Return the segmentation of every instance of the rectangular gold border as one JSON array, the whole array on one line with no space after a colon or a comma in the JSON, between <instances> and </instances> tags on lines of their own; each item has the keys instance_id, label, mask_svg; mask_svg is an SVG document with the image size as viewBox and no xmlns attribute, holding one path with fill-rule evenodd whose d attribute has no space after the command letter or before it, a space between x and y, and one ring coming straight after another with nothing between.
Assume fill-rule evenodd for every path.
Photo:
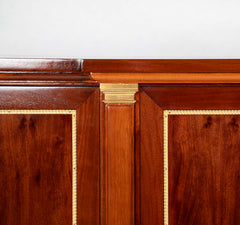
<instances>
[{"instance_id":1,"label":"rectangular gold border","mask_svg":"<svg viewBox=\"0 0 240 225\"><path fill-rule=\"evenodd\" d=\"M169 184L168 177L168 115L240 115L240 110L163 110L163 136L164 134L163 141L164 139L163 148L163 157L164 163L163 161L164 169L164 197L163 203L164 209L164 225L168 225L169 223L169 217L168 198L169 198L168 191L168 182Z\"/></svg>"},{"instance_id":2,"label":"rectangular gold border","mask_svg":"<svg viewBox=\"0 0 240 225\"><path fill-rule=\"evenodd\" d=\"M77 136L76 131L77 133L76 114L76 110L0 110L0 114L71 114L72 116L72 223L73 225L77 225L77 146L76 148L77 139L76 141Z\"/></svg>"}]
</instances>

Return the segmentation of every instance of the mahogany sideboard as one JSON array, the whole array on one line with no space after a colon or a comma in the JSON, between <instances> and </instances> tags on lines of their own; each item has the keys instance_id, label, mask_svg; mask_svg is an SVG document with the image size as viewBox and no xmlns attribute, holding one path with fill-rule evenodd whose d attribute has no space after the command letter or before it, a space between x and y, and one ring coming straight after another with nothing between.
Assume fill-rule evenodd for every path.
<instances>
[{"instance_id":1,"label":"mahogany sideboard","mask_svg":"<svg viewBox=\"0 0 240 225\"><path fill-rule=\"evenodd\" d=\"M77 59L0 59L0 225L225 225L240 225L240 59L181 60L123 60Z\"/></svg>"}]
</instances>

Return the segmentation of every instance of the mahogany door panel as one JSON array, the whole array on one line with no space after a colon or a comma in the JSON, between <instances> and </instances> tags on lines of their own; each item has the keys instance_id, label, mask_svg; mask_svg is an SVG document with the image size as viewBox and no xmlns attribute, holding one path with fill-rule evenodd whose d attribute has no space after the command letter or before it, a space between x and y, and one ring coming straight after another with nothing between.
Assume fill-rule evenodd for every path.
<instances>
[{"instance_id":1,"label":"mahogany door panel","mask_svg":"<svg viewBox=\"0 0 240 225\"><path fill-rule=\"evenodd\" d=\"M168 115L168 159L169 165L168 169L169 181L169 224L220 225L239 224L240 220L240 198L239 194L240 186L240 138L239 127L240 115L225 115L226 111L221 115Z\"/></svg>"},{"instance_id":2,"label":"mahogany door panel","mask_svg":"<svg viewBox=\"0 0 240 225\"><path fill-rule=\"evenodd\" d=\"M75 87L76 88L60 87L51 88L47 87L1 87L0 92L0 180L0 224L11 225L45 224L54 225L80 224L87 225L99 223L99 92L97 88Z\"/></svg>"},{"instance_id":3,"label":"mahogany door panel","mask_svg":"<svg viewBox=\"0 0 240 225\"><path fill-rule=\"evenodd\" d=\"M239 131L240 115L240 86L158 86L142 86L139 93L140 97L140 135L139 139L140 147L139 170L137 188L140 192L140 224L145 225L149 224L160 225L200 225L204 224L211 225L234 225L240 223L239 197L240 183L239 177L240 171L240 135Z\"/></svg>"}]
</instances>

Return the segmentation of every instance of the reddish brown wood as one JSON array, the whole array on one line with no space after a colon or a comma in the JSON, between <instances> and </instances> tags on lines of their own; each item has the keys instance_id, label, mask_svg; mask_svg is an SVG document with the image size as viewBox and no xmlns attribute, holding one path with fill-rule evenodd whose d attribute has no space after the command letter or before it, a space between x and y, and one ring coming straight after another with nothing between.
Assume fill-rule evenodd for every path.
<instances>
[{"instance_id":1,"label":"reddish brown wood","mask_svg":"<svg viewBox=\"0 0 240 225\"><path fill-rule=\"evenodd\" d=\"M10 71L37 72L56 72L60 73L65 72L65 73L74 72L80 72L81 70L81 60L79 59L56 59L50 58L46 59L42 58L15 58L17 59L11 58L1 58L0 61L0 71Z\"/></svg>"},{"instance_id":2,"label":"reddish brown wood","mask_svg":"<svg viewBox=\"0 0 240 225\"><path fill-rule=\"evenodd\" d=\"M200 84L225 84L229 83L232 84L236 83L240 83L240 73L179 73L181 72L173 73L135 73L129 73L91 73L90 77L94 81L102 83L143 83L147 84L147 83L151 84L155 83L160 84Z\"/></svg>"},{"instance_id":3,"label":"reddish brown wood","mask_svg":"<svg viewBox=\"0 0 240 225\"><path fill-rule=\"evenodd\" d=\"M0 123L1 129L0 134L1 138L0 165L0 224L5 224L9 225L22 224L26 225L35 224L39 225L44 223L51 224L71 224L72 199L71 201L72 189L71 175L72 167L71 156L72 151L71 126L71 115L0 115Z\"/></svg>"},{"instance_id":4,"label":"reddish brown wood","mask_svg":"<svg viewBox=\"0 0 240 225\"><path fill-rule=\"evenodd\" d=\"M1 123L0 142L1 148L0 153L0 179L5 181L0 184L0 224L4 224L8 225L15 224L23 225L38 224L72 224L72 184L71 151L71 120L70 116L50 115L0 115L0 122ZM2 87L0 90L1 94L0 105L0 109L69 109L77 111L77 180L78 224L99 224L99 92L97 88L91 87L72 88L66 87Z\"/></svg>"},{"instance_id":5,"label":"reddish brown wood","mask_svg":"<svg viewBox=\"0 0 240 225\"><path fill-rule=\"evenodd\" d=\"M17 86L55 86L71 86L86 85L84 86L93 85L97 82L90 81L90 78L88 74L83 74L81 71L81 59L0 59L0 86L8 85Z\"/></svg>"},{"instance_id":6,"label":"reddish brown wood","mask_svg":"<svg viewBox=\"0 0 240 225\"><path fill-rule=\"evenodd\" d=\"M140 95L140 150L140 157L139 162L135 162L140 164L140 179L139 183L140 187L140 201L141 225L163 225L163 131L163 118L161 109L145 92L140 89L139 93Z\"/></svg>"},{"instance_id":7,"label":"reddish brown wood","mask_svg":"<svg viewBox=\"0 0 240 225\"><path fill-rule=\"evenodd\" d=\"M77 157L78 163L78 167L77 171L78 175L78 187L77 191L78 199L78 215L78 225L86 225L99 224L100 216L99 214L100 210L100 143L100 138L99 129L100 125L99 120L99 89L95 88L95 90L81 105L78 109L77 126L78 137L77 141L78 151Z\"/></svg>"},{"instance_id":8,"label":"reddish brown wood","mask_svg":"<svg viewBox=\"0 0 240 225\"><path fill-rule=\"evenodd\" d=\"M69 73L77 72L90 73L105 73L112 72L119 73L229 73L240 72L240 59L141 59L72 59L51 59L53 58L45 59L41 58L37 59L26 58L24 59L2 58L0 61L0 71L7 71L30 72L46 72Z\"/></svg>"},{"instance_id":9,"label":"reddish brown wood","mask_svg":"<svg viewBox=\"0 0 240 225\"><path fill-rule=\"evenodd\" d=\"M168 73L166 72L178 73L183 72L181 73L199 72L203 73L207 72L212 73L238 72L240 72L240 59L146 59L142 60L136 59L83 59L82 64L82 72L110 73L114 72L119 73L131 73L136 72L145 73Z\"/></svg>"},{"instance_id":10,"label":"reddish brown wood","mask_svg":"<svg viewBox=\"0 0 240 225\"><path fill-rule=\"evenodd\" d=\"M50 73L13 73L11 70L11 73L6 73L0 72L0 85L2 86L6 85L17 86L74 86L83 85L83 83L92 85L97 82L91 81L90 82L90 77L86 75L74 73L61 74L55 73L54 74Z\"/></svg>"},{"instance_id":11,"label":"reddish brown wood","mask_svg":"<svg viewBox=\"0 0 240 225\"><path fill-rule=\"evenodd\" d=\"M227 86L174 86L170 87L166 86L145 86L141 88L148 94L151 99L163 109L239 109L240 101L239 102L240 96L240 85L231 85Z\"/></svg>"},{"instance_id":12,"label":"reddish brown wood","mask_svg":"<svg viewBox=\"0 0 240 225\"><path fill-rule=\"evenodd\" d=\"M136 102L134 105L135 119L134 117L135 122L134 139L135 139L134 146L135 147L134 152L134 165L135 169L134 173L135 183L135 191L134 189L135 195L134 194L135 201L135 206L134 210L135 220L135 225L140 225L141 223L141 197L140 172L141 166L140 161L141 163L140 156L141 158L140 149L140 100L139 92L138 91L135 95Z\"/></svg>"},{"instance_id":13,"label":"reddish brown wood","mask_svg":"<svg viewBox=\"0 0 240 225\"><path fill-rule=\"evenodd\" d=\"M100 180L100 185L101 193L100 191L101 196L100 201L100 224L103 225L107 225L107 176L106 178L107 170L107 164L106 157L105 157L107 152L106 151L106 145L107 143L105 139L106 139L106 134L105 111L105 103L103 103L104 97L104 95L101 91L100 93L100 141L100 175L101 173Z\"/></svg>"},{"instance_id":14,"label":"reddish brown wood","mask_svg":"<svg viewBox=\"0 0 240 225\"><path fill-rule=\"evenodd\" d=\"M236 195L240 187L238 180L239 168L238 166L240 154L238 150L239 140L238 134L239 116L218 116L170 116L169 123L169 186L169 225L184 224L207 224L211 225L220 224L238 224L240 221L238 209L238 198ZM239 109L240 103L240 86L235 85L227 86L166 86L142 86L140 94L140 119L141 123L140 130L140 151L141 155L140 159L141 209L141 224L163 224L163 218L162 214L163 206L163 198L162 200L163 186L162 182L163 176L163 159L162 155L163 147L163 137L162 110L167 109L183 109L187 110L194 109L202 110L213 109L217 110L224 109Z\"/></svg>"},{"instance_id":15,"label":"reddish brown wood","mask_svg":"<svg viewBox=\"0 0 240 225\"><path fill-rule=\"evenodd\" d=\"M240 160L240 145L239 124L240 116L236 115L170 115L169 118L169 225L183 224L190 225L200 225L204 224L209 225L234 225L240 223L240 200L239 196L240 182L239 178L240 170L239 166Z\"/></svg>"},{"instance_id":16,"label":"reddish brown wood","mask_svg":"<svg viewBox=\"0 0 240 225\"><path fill-rule=\"evenodd\" d=\"M164 109L240 109L240 59L221 60L101 60L42 59L0 59L0 109L77 109L78 187L78 224L87 225L97 224L106 225L163 225L163 121L162 114ZM71 164L69 150L71 146L71 122L68 116L51 115L0 115L0 124L2 128L0 132L0 180L4 180L0 185L0 224L71 224ZM238 134L239 116L212 116L211 120L204 116L172 116L170 120L170 148L169 225L185 224L234 225L240 223L238 198L239 186L239 151ZM99 91L97 86L99 82L135 82L142 83L140 93L136 95L137 104L133 105L121 104L102 104L99 109ZM62 137L63 143L53 148L57 137ZM101 127L99 123L99 110L101 115ZM29 149L37 149L36 154ZM192 146L198 150L192 152ZM22 123L22 130L17 124ZM101 93L101 100L105 97ZM46 195L49 191L53 195ZM101 141L98 139L101 132ZM206 128L202 129L204 123ZM33 118L35 125L34 131Z\"/></svg>"},{"instance_id":17,"label":"reddish brown wood","mask_svg":"<svg viewBox=\"0 0 240 225\"><path fill-rule=\"evenodd\" d=\"M65 85L75 86L82 83L91 84L103 82L124 83L240 83L240 59L182 59L174 60L166 59L144 60L138 60L128 59L130 60L118 59L113 60L109 59L102 60L100 59L39 59L0 59L0 85Z\"/></svg>"},{"instance_id":18,"label":"reddish brown wood","mask_svg":"<svg viewBox=\"0 0 240 225\"><path fill-rule=\"evenodd\" d=\"M103 225L130 225L134 224L134 104L106 104L102 113L105 118L100 121L105 123L101 125L105 127L100 130L104 131L104 144L102 144L101 155L101 187L102 191L101 216L102 214L101 223Z\"/></svg>"}]
</instances>

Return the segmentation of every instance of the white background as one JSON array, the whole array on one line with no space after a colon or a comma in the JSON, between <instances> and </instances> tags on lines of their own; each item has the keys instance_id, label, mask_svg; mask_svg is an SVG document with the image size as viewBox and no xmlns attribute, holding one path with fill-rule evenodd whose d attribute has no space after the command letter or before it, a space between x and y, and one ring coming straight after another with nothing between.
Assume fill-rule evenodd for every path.
<instances>
[{"instance_id":1,"label":"white background","mask_svg":"<svg viewBox=\"0 0 240 225\"><path fill-rule=\"evenodd\" d=\"M240 58L240 0L234 0L117 0L4 0L0 0L0 57L46 57L109 58L230 58Z\"/></svg>"}]
</instances>

